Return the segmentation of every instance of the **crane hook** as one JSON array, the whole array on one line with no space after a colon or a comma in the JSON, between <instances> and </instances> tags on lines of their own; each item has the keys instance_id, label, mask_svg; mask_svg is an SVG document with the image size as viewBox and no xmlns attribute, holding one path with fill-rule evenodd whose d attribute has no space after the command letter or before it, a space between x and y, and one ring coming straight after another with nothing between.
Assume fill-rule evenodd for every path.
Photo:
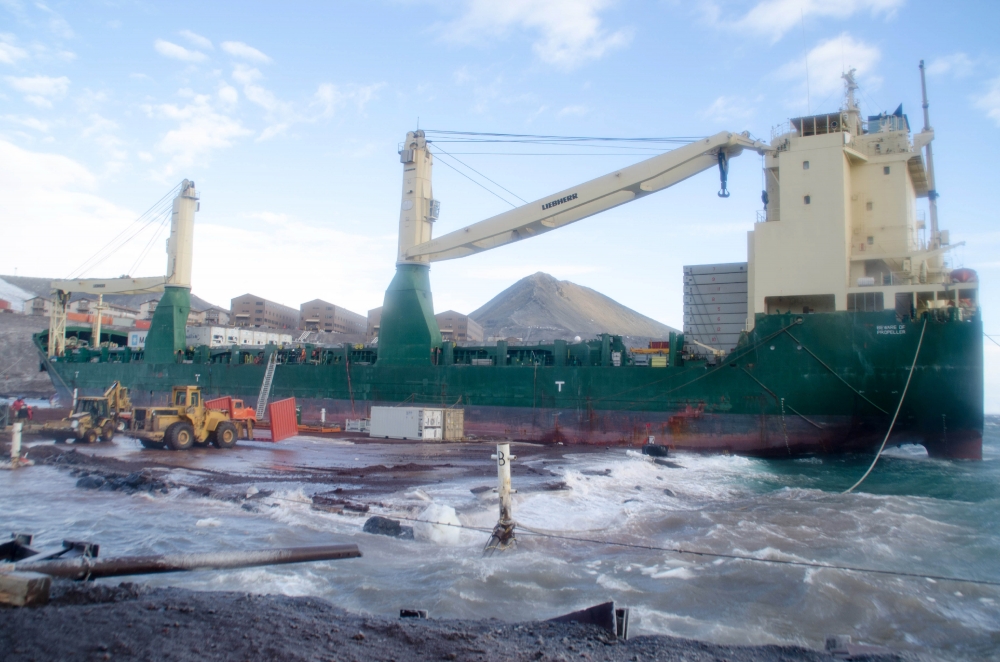
<instances>
[{"instance_id":1,"label":"crane hook","mask_svg":"<svg viewBox=\"0 0 1000 662\"><path fill-rule=\"evenodd\" d=\"M727 153L721 148L718 153L718 159L721 187L717 195L721 198L727 198L731 196L727 189L728 167L729 167Z\"/></svg>"}]
</instances>

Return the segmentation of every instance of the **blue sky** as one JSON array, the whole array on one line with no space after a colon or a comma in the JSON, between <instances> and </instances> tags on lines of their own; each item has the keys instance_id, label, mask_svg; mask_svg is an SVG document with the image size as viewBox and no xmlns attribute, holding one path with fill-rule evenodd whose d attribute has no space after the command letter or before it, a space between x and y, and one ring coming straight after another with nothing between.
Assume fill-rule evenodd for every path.
<instances>
[{"instance_id":1,"label":"blue sky","mask_svg":"<svg viewBox=\"0 0 1000 662\"><path fill-rule=\"evenodd\" d=\"M903 104L915 129L921 126L918 60L927 60L941 224L967 246L954 252L953 263L980 271L987 332L1000 334L1000 262L992 146L1000 137L1000 57L994 33L1000 22L1000 2L947 3L906 0L783 0L690 2L617 0L414 0L320 3L0 2L0 217L6 238L0 272L64 278L184 177L195 180L203 198L196 229L194 292L217 304L248 291L293 305L319 296L362 313L380 303L393 272L401 172L396 146L418 122L425 129L615 137L700 136L728 129L770 139L771 127L801 113L834 110L841 104L841 71L857 68L862 109L873 114ZM749 153L732 162L729 200L718 199L716 173L704 173L679 186L547 235L474 257L433 265L435 307L469 312L520 278L540 270L589 286L665 323L681 326L681 265L745 260L746 231L752 229L761 189L760 158ZM641 159L641 152L625 148L562 150L556 157L525 154L552 151L535 145L492 145L458 158L522 198L533 200ZM443 203L438 235L503 211L510 205L437 162L434 195ZM86 276L155 275L164 272L161 240L151 228ZM1000 348L987 342L988 410L1000 409ZM147 258L136 265L136 255L152 240ZM441 145L450 152L473 152L464 145Z\"/></svg>"}]
</instances>

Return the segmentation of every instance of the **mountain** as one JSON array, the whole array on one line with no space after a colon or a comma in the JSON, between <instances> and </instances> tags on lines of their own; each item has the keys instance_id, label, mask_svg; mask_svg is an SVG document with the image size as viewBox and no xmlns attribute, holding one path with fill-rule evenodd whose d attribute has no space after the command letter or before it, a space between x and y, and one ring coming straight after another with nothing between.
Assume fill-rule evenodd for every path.
<instances>
[{"instance_id":1,"label":"mountain","mask_svg":"<svg viewBox=\"0 0 1000 662\"><path fill-rule=\"evenodd\" d=\"M499 294L469 316L483 327L485 337L517 337L527 341L571 339L578 335L585 339L601 333L609 333L639 338L665 339L676 330L641 314L592 289L566 281L559 281L547 273L540 272L522 279Z\"/></svg>"}]
</instances>

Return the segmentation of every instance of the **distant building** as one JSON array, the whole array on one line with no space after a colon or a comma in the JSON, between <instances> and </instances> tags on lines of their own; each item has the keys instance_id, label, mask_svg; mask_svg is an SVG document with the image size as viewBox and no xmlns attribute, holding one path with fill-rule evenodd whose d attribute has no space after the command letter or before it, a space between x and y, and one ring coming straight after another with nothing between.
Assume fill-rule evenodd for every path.
<instances>
[{"instance_id":1,"label":"distant building","mask_svg":"<svg viewBox=\"0 0 1000 662\"><path fill-rule=\"evenodd\" d=\"M371 342L379 336L380 321L382 308L382 306L369 310L367 316L367 321L366 342Z\"/></svg>"},{"instance_id":2,"label":"distant building","mask_svg":"<svg viewBox=\"0 0 1000 662\"><path fill-rule=\"evenodd\" d=\"M452 310L449 310L435 315L439 327L442 335L442 340L448 340L458 342L465 341L482 342L484 337L482 326L467 316Z\"/></svg>"},{"instance_id":3,"label":"distant building","mask_svg":"<svg viewBox=\"0 0 1000 662\"><path fill-rule=\"evenodd\" d=\"M216 326L225 326L229 324L230 318L230 311L216 307L212 307L200 312L203 317L202 323L204 324Z\"/></svg>"},{"instance_id":4,"label":"distant building","mask_svg":"<svg viewBox=\"0 0 1000 662\"><path fill-rule=\"evenodd\" d=\"M366 330L366 317L331 303L318 299L301 304L300 309L299 328L304 330L354 334L364 334Z\"/></svg>"},{"instance_id":5,"label":"distant building","mask_svg":"<svg viewBox=\"0 0 1000 662\"><path fill-rule=\"evenodd\" d=\"M153 299L148 301L141 303L139 308L140 312L140 319L151 320L154 312L158 303L158 299Z\"/></svg>"},{"instance_id":6,"label":"distant building","mask_svg":"<svg viewBox=\"0 0 1000 662\"><path fill-rule=\"evenodd\" d=\"M298 328L299 318L299 310L273 302L252 294L246 294L231 300L231 315L230 320L234 326L258 328L285 329L293 329Z\"/></svg>"},{"instance_id":7,"label":"distant building","mask_svg":"<svg viewBox=\"0 0 1000 662\"><path fill-rule=\"evenodd\" d=\"M53 304L52 300L41 296L37 296L27 300L24 303L23 313L27 315L50 316L52 310Z\"/></svg>"},{"instance_id":8,"label":"distant building","mask_svg":"<svg viewBox=\"0 0 1000 662\"><path fill-rule=\"evenodd\" d=\"M117 318L138 319L141 317L141 311L117 304L104 301L101 305L101 314L104 316L109 316ZM81 298L71 302L67 307L67 311L91 315L97 313L98 299Z\"/></svg>"}]
</instances>

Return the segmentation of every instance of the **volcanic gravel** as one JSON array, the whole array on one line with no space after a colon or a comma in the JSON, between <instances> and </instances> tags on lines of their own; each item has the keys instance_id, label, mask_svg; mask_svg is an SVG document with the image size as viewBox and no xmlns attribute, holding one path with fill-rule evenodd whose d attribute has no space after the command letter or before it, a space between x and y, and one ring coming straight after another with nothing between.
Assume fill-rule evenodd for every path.
<instances>
[{"instance_id":1,"label":"volcanic gravel","mask_svg":"<svg viewBox=\"0 0 1000 662\"><path fill-rule=\"evenodd\" d=\"M644 636L625 641L596 626L531 622L515 624L487 621L396 619L347 613L324 599L223 592L199 592L173 588L152 588L137 584L93 585L54 582L50 604L40 608L0 608L0 651L5 661L54 660L163 660L194 661L213 660L361 661L374 660L564 660L652 660L701 662L726 660L730 662L827 661L838 659L823 652L788 646L724 646L665 636ZM856 660L915 660L911 655L852 657Z\"/></svg>"}]
</instances>

